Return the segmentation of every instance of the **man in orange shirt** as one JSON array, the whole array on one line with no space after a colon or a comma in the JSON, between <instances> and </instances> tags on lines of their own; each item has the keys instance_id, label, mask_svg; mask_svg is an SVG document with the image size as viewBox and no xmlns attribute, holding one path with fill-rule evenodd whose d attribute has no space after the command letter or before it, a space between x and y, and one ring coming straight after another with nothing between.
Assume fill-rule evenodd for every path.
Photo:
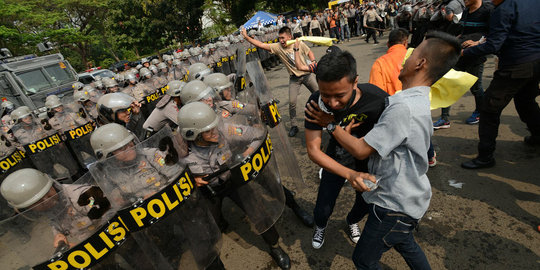
<instances>
[{"instance_id":1,"label":"man in orange shirt","mask_svg":"<svg viewBox=\"0 0 540 270\"><path fill-rule=\"evenodd\" d=\"M389 95L393 95L397 91L402 90L402 84L398 78L407 49L409 32L404 29L395 29L390 32L387 45L389 49L386 54L378 58L374 63L371 70L370 75L369 83L373 84L386 91Z\"/></svg>"}]
</instances>

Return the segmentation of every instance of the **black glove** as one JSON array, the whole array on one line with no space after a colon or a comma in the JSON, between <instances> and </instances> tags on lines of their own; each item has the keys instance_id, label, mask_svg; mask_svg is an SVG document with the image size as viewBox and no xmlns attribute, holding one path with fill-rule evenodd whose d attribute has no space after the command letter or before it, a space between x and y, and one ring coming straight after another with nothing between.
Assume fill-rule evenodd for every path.
<instances>
[{"instance_id":1,"label":"black glove","mask_svg":"<svg viewBox=\"0 0 540 270\"><path fill-rule=\"evenodd\" d=\"M169 137L165 137L159 141L159 145L158 146L159 150L167 153L165 157L165 164L170 165L172 165L178 162L179 158L178 154L174 146L174 144L171 138Z\"/></svg>"},{"instance_id":2,"label":"black glove","mask_svg":"<svg viewBox=\"0 0 540 270\"><path fill-rule=\"evenodd\" d=\"M102 191L99 187L93 186L87 190L79 196L77 203L80 206L84 206L90 204L93 199L93 204L90 210L86 215L91 219L98 219L102 217L110 208L110 203L108 199L104 196Z\"/></svg>"}]
</instances>

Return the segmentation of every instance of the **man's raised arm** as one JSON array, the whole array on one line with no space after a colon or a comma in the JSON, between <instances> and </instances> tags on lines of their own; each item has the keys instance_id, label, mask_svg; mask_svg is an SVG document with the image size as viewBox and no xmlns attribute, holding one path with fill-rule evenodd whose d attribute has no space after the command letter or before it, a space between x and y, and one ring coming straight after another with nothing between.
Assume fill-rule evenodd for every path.
<instances>
[{"instance_id":1,"label":"man's raised arm","mask_svg":"<svg viewBox=\"0 0 540 270\"><path fill-rule=\"evenodd\" d=\"M271 51L270 46L269 44L265 43L262 42L252 38L247 34L247 30L244 28L242 28L241 31L242 36L246 39L245 40L257 47L268 51Z\"/></svg>"}]
</instances>

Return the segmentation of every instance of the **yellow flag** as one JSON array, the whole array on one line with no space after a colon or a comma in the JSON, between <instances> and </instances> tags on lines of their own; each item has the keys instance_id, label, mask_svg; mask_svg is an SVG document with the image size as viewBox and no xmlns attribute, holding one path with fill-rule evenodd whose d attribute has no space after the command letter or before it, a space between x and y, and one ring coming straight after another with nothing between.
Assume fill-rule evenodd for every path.
<instances>
[{"instance_id":1,"label":"yellow flag","mask_svg":"<svg viewBox=\"0 0 540 270\"><path fill-rule=\"evenodd\" d=\"M334 45L332 41L337 41L337 39L335 38L331 38L315 36L304 36L297 38L302 41L307 41L317 45L330 46ZM295 43L295 40L291 40L287 41L287 46L288 46Z\"/></svg>"},{"instance_id":2,"label":"yellow flag","mask_svg":"<svg viewBox=\"0 0 540 270\"><path fill-rule=\"evenodd\" d=\"M431 86L431 90L429 95L431 103L430 107L431 109L444 108L452 105L472 87L478 78L466 72L457 71L452 69L448 72L440 79Z\"/></svg>"}]
</instances>

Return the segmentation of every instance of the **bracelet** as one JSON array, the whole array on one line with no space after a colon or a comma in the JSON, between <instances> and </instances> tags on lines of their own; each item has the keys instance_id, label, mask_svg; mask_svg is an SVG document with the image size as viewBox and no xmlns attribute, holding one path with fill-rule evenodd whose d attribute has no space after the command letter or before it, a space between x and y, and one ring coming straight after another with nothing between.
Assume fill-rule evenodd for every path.
<instances>
[{"instance_id":1,"label":"bracelet","mask_svg":"<svg viewBox=\"0 0 540 270\"><path fill-rule=\"evenodd\" d=\"M293 48L293 51L299 51L299 48Z\"/></svg>"}]
</instances>

